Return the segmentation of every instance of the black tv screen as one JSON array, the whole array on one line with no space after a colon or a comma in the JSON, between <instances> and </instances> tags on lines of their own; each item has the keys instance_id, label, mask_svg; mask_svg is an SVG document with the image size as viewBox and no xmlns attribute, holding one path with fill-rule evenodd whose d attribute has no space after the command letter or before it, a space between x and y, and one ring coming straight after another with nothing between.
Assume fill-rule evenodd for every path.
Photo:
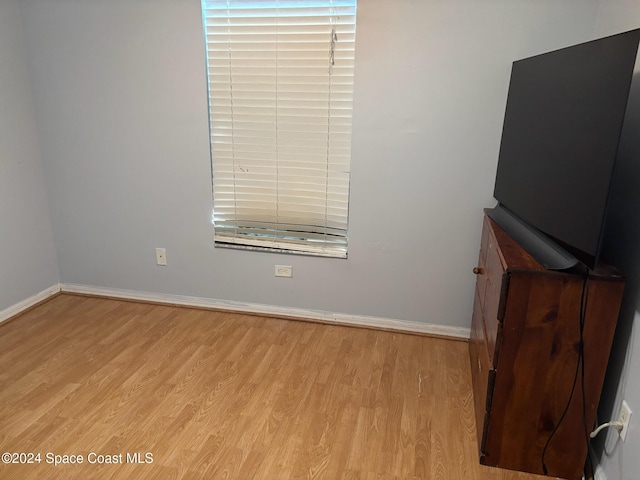
<instances>
[{"instance_id":1,"label":"black tv screen","mask_svg":"<svg viewBox=\"0 0 640 480\"><path fill-rule=\"evenodd\" d=\"M502 135L494 194L499 203L520 219L549 237L590 268L594 267L597 261L610 186L640 39L639 29L513 62Z\"/></svg>"}]
</instances>

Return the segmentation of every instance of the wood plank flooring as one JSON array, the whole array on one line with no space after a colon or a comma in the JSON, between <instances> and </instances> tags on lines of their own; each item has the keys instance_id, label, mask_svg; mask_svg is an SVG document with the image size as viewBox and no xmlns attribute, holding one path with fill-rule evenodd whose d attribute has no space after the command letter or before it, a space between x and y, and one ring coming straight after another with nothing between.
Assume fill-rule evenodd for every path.
<instances>
[{"instance_id":1,"label":"wood plank flooring","mask_svg":"<svg viewBox=\"0 0 640 480\"><path fill-rule=\"evenodd\" d=\"M0 327L0 452L40 453L40 463L0 465L0 479L204 479L497 480L530 480L544 478L478 465L467 343L413 335L87 297L62 294ZM52 465L53 455L81 455L83 464Z\"/></svg>"}]
</instances>

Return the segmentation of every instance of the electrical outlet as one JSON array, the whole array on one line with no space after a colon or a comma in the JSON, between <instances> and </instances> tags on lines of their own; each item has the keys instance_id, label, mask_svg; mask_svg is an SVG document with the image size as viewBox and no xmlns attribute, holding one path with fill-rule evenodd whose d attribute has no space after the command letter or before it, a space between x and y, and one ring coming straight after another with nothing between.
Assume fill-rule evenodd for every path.
<instances>
[{"instance_id":1,"label":"electrical outlet","mask_svg":"<svg viewBox=\"0 0 640 480\"><path fill-rule=\"evenodd\" d=\"M629 406L626 401L623 400L620 413L619 420L622 424L622 428L619 433L621 440L625 442L629 424L631 418L632 412Z\"/></svg>"},{"instance_id":2,"label":"electrical outlet","mask_svg":"<svg viewBox=\"0 0 640 480\"><path fill-rule=\"evenodd\" d=\"M156 248L156 261L157 265L163 266L167 266L166 252L165 248Z\"/></svg>"},{"instance_id":3,"label":"electrical outlet","mask_svg":"<svg viewBox=\"0 0 640 480\"><path fill-rule=\"evenodd\" d=\"M288 277L288 278L292 277L292 266L279 265L275 265L275 276L278 277Z\"/></svg>"}]
</instances>

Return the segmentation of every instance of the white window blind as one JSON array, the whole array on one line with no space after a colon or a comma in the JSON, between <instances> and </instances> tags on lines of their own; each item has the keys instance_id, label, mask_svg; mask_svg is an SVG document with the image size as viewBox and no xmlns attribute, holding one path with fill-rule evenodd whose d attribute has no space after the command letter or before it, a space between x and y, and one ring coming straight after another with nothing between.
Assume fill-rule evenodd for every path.
<instances>
[{"instance_id":1,"label":"white window blind","mask_svg":"<svg viewBox=\"0 0 640 480\"><path fill-rule=\"evenodd\" d=\"M214 206L213 219L216 245L264 248L301 253L346 257L348 216L355 37L356 0L325 0L303 1L279 0L220 0L201 2L207 46L209 102Z\"/></svg>"}]
</instances>

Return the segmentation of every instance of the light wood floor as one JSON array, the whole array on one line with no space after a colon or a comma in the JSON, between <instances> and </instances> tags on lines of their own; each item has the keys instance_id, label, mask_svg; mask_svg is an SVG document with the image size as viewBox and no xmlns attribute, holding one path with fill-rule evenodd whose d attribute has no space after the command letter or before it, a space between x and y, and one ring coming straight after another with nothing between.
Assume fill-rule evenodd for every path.
<instances>
[{"instance_id":1,"label":"light wood floor","mask_svg":"<svg viewBox=\"0 0 640 480\"><path fill-rule=\"evenodd\" d=\"M60 295L0 327L0 452L40 452L41 464L0 465L1 479L273 479L306 478L333 479L527 480L543 478L478 465L467 343L410 335L217 312L66 295ZM84 464L54 466L47 463L47 454L83 455ZM90 453L115 456L122 454L123 464L88 464ZM151 464L126 463L126 454L151 454Z\"/></svg>"}]
</instances>

